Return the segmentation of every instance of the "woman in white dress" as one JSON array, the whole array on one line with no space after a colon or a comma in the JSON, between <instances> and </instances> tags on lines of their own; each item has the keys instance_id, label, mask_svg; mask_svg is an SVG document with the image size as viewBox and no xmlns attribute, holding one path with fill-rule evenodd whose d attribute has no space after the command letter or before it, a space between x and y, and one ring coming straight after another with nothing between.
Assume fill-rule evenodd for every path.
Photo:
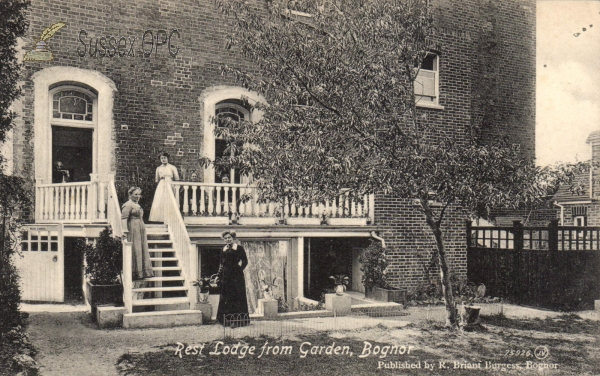
<instances>
[{"instance_id":1,"label":"woman in white dress","mask_svg":"<svg viewBox=\"0 0 600 376\"><path fill-rule=\"evenodd\" d=\"M169 154L165 152L160 155L161 165L156 169L155 180L158 184L155 193L149 217L149 221L154 222L164 222L163 217L162 201L165 194L165 190L168 187L171 180L179 181L179 175L176 167L168 163L169 159Z\"/></svg>"}]
</instances>

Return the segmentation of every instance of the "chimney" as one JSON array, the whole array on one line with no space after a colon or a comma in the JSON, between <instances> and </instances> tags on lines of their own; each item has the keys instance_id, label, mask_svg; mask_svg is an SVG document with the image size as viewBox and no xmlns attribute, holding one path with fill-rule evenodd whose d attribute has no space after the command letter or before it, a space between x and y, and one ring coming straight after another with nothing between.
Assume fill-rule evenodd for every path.
<instances>
[{"instance_id":1,"label":"chimney","mask_svg":"<svg viewBox=\"0 0 600 376\"><path fill-rule=\"evenodd\" d=\"M591 162L597 165L590 169L590 180L589 184L590 190L590 198L595 198L593 197L600 194L600 190L598 184L600 180L600 129L591 133L587 138L586 143L590 144L592 149Z\"/></svg>"}]
</instances>

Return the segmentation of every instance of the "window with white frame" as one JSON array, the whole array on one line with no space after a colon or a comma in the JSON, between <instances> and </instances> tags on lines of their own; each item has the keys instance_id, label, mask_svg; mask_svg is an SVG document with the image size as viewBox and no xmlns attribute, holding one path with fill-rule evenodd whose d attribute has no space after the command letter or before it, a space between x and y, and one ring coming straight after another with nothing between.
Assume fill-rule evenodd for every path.
<instances>
[{"instance_id":1,"label":"window with white frame","mask_svg":"<svg viewBox=\"0 0 600 376\"><path fill-rule=\"evenodd\" d=\"M582 227L587 226L587 207L583 206L575 206L572 210L573 220L574 226Z\"/></svg>"},{"instance_id":2,"label":"window with white frame","mask_svg":"<svg viewBox=\"0 0 600 376\"><path fill-rule=\"evenodd\" d=\"M415 99L417 106L432 106L439 107L439 56L434 53L429 53L422 62L417 76L414 83Z\"/></svg>"},{"instance_id":3,"label":"window with white frame","mask_svg":"<svg viewBox=\"0 0 600 376\"><path fill-rule=\"evenodd\" d=\"M240 100L227 100L219 102L215 106L215 116L217 120L216 125L219 127L224 127L228 125L225 119L237 122L249 119L249 111L242 104ZM230 171L215 171L215 182L239 184L242 179L239 172L232 168ZM227 152L231 153L234 151L227 147L229 146L225 140L217 137L215 140L215 158L224 157Z\"/></svg>"},{"instance_id":4,"label":"window with white frame","mask_svg":"<svg viewBox=\"0 0 600 376\"><path fill-rule=\"evenodd\" d=\"M574 226L581 227L587 226L586 225L586 217L584 216L578 216L574 217Z\"/></svg>"},{"instance_id":5,"label":"window with white frame","mask_svg":"<svg viewBox=\"0 0 600 376\"><path fill-rule=\"evenodd\" d=\"M50 122L51 126L52 161L53 171L52 182L57 183L86 181L90 181L90 176L94 171L94 133L96 126L96 93L83 87L71 85L61 85L50 90L51 110Z\"/></svg>"}]
</instances>

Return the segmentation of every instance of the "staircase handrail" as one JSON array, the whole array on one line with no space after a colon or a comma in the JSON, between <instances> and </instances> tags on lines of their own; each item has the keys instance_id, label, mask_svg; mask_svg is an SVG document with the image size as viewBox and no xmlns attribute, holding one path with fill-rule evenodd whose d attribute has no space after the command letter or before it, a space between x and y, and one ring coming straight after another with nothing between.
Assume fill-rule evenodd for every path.
<instances>
[{"instance_id":1,"label":"staircase handrail","mask_svg":"<svg viewBox=\"0 0 600 376\"><path fill-rule=\"evenodd\" d=\"M108 222L112 229L113 236L121 239L123 254L123 265L122 269L121 280L123 287L123 300L127 313L132 313L132 290L133 286L132 275L132 243L123 239L123 231L121 219L121 211L116 190L114 179L114 174L109 174L108 193L107 216Z\"/></svg>"},{"instance_id":2,"label":"staircase handrail","mask_svg":"<svg viewBox=\"0 0 600 376\"><path fill-rule=\"evenodd\" d=\"M196 288L188 282L196 278L197 274L197 252L195 248L192 244L186 227L179 209L179 205L175 197L173 190L173 185L169 177L165 177L166 188L164 189L164 193L162 201L162 209L164 218L164 222L172 236L173 248L182 265L182 276L189 290L188 296L190 301L190 308L194 308L197 298Z\"/></svg>"}]
</instances>

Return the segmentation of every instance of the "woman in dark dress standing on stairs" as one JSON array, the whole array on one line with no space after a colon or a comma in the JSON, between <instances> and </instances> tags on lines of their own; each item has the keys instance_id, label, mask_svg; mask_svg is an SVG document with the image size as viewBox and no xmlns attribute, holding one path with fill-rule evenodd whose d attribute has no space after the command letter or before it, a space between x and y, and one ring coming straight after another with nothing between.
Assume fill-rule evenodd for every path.
<instances>
[{"instance_id":1,"label":"woman in dark dress standing on stairs","mask_svg":"<svg viewBox=\"0 0 600 376\"><path fill-rule=\"evenodd\" d=\"M248 264L248 260L244 248L240 245L234 242L236 235L234 231L226 231L221 235L226 244L221 253L220 264L218 275L220 282L220 299L217 314L217 318L221 324L231 326L244 326L249 324L249 317L244 274L243 271Z\"/></svg>"}]
</instances>

